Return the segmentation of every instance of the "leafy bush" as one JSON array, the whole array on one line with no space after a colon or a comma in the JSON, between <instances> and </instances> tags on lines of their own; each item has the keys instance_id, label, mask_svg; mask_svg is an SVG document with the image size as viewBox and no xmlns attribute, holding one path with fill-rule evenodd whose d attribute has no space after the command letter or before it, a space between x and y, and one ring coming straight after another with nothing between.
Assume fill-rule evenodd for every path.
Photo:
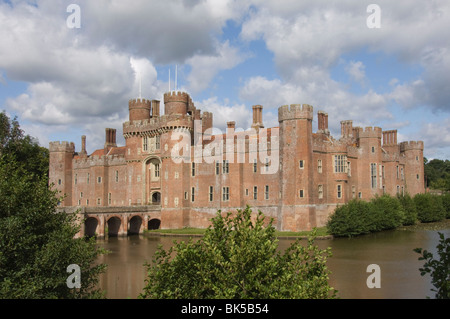
<instances>
[{"instance_id":1,"label":"leafy bush","mask_svg":"<svg viewBox=\"0 0 450 319\"><path fill-rule=\"evenodd\" d=\"M445 193L447 194L442 195L442 201L446 215L445 217L448 219L450 218L450 193Z\"/></svg>"},{"instance_id":2,"label":"leafy bush","mask_svg":"<svg viewBox=\"0 0 450 319\"><path fill-rule=\"evenodd\" d=\"M434 195L427 193L422 194L416 194L414 197L414 201L416 205L417 212L419 221L426 223L429 222L434 222L442 220L445 218L445 212L441 196L439 195Z\"/></svg>"},{"instance_id":3,"label":"leafy bush","mask_svg":"<svg viewBox=\"0 0 450 319\"><path fill-rule=\"evenodd\" d=\"M350 201L344 205L337 207L335 211L330 217L327 223L327 227L332 235L339 237L347 236L350 237L368 233L397 228L402 225L404 221L411 219L415 220L413 213L409 213L407 219L403 206L398 198L387 195L374 197L370 202L355 199Z\"/></svg>"},{"instance_id":4,"label":"leafy bush","mask_svg":"<svg viewBox=\"0 0 450 319\"><path fill-rule=\"evenodd\" d=\"M436 292L436 299L450 299L450 238L445 238L442 233L438 233L440 238L439 243L436 248L440 259L434 259L433 254L421 248L414 249L414 251L422 255L418 260L424 260L426 261L423 267L418 269L423 277L426 274L430 274L432 279L432 283L436 289L432 289L432 291Z\"/></svg>"},{"instance_id":5,"label":"leafy bush","mask_svg":"<svg viewBox=\"0 0 450 319\"><path fill-rule=\"evenodd\" d=\"M403 225L407 226L408 225L413 225L416 223L417 219L417 212L414 200L413 199L409 194L404 194L406 195L398 195L397 197L399 201L403 208L404 214L404 216Z\"/></svg>"},{"instance_id":6,"label":"leafy bush","mask_svg":"<svg viewBox=\"0 0 450 319\"><path fill-rule=\"evenodd\" d=\"M146 264L148 275L145 286L140 298L168 299L173 298L195 299L200 298L244 299L291 298L335 298L335 291L328 283L328 271L326 261L331 254L329 249L321 250L314 244L314 234L310 237L306 246L297 241L290 246L283 254L277 250L278 244L272 222L266 223L264 215L260 212L254 221L251 215L251 210L249 206L244 210L239 210L234 217L229 213L224 216L219 211L202 238L196 241L176 243L167 251L160 246L154 257L153 263Z\"/></svg>"},{"instance_id":7,"label":"leafy bush","mask_svg":"<svg viewBox=\"0 0 450 319\"><path fill-rule=\"evenodd\" d=\"M376 228L374 216L374 208L372 203L354 199L343 205L336 208L334 212L330 217L327 223L327 227L330 233L338 237L342 237L346 236L350 237L369 233L375 230Z\"/></svg>"},{"instance_id":8,"label":"leafy bush","mask_svg":"<svg viewBox=\"0 0 450 319\"><path fill-rule=\"evenodd\" d=\"M375 230L378 231L386 230L390 229L394 229L402 225L405 216L402 205L398 199L394 197L387 195L382 196L373 198L371 201L374 206L374 212L376 215L374 216L375 222Z\"/></svg>"}]
</instances>

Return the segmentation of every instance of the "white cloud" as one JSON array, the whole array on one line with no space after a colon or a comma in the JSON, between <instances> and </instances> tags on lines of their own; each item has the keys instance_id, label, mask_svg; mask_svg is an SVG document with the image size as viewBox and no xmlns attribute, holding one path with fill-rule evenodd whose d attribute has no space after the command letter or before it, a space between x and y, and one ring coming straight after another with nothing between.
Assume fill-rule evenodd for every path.
<instances>
[{"instance_id":1,"label":"white cloud","mask_svg":"<svg viewBox=\"0 0 450 319\"><path fill-rule=\"evenodd\" d=\"M361 84L364 84L365 76L366 78L365 71L365 65L360 61L350 61L346 67L345 69L352 79L353 80Z\"/></svg>"},{"instance_id":2,"label":"white cloud","mask_svg":"<svg viewBox=\"0 0 450 319\"><path fill-rule=\"evenodd\" d=\"M195 102L196 107L202 110L202 112L208 111L213 113L213 126L219 129L223 132L226 133L227 122L232 121L236 121L236 129L241 128L245 130L251 127L252 121L252 112L243 104L239 104L229 105L219 102L217 97L213 97L200 101Z\"/></svg>"},{"instance_id":3,"label":"white cloud","mask_svg":"<svg viewBox=\"0 0 450 319\"><path fill-rule=\"evenodd\" d=\"M450 118L446 118L436 123L424 123L421 128L417 135L415 136L417 140L423 140L425 149L424 156L429 158L433 158L448 159L450 154L449 155L450 143Z\"/></svg>"},{"instance_id":4,"label":"white cloud","mask_svg":"<svg viewBox=\"0 0 450 319\"><path fill-rule=\"evenodd\" d=\"M225 41L224 43L218 44L216 50L218 54L212 55L196 55L188 59L186 63L192 67L192 69L187 79L189 83L189 87L192 92L196 93L206 89L212 80L218 73L219 71L233 68L245 59L243 55L237 48L230 46L229 41Z\"/></svg>"}]
</instances>

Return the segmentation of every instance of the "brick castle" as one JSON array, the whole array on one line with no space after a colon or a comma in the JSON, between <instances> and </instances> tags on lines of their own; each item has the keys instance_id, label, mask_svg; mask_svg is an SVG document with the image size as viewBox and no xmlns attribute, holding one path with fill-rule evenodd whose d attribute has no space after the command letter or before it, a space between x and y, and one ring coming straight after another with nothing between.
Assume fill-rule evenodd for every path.
<instances>
[{"instance_id":1,"label":"brick castle","mask_svg":"<svg viewBox=\"0 0 450 319\"><path fill-rule=\"evenodd\" d=\"M232 211L249 205L275 220L274 225L280 230L298 231L323 226L337 205L345 203L354 197L367 200L376 195L404 193L414 194L424 192L423 141L397 142L397 130L384 131L378 127L354 127L351 121L341 121L341 136L336 140L328 131L328 114L318 111L318 131L313 132L313 107L309 105L285 105L278 109L279 127L264 129L261 105L253 106L253 125L248 131L235 131L235 122L229 122L226 134L213 134L213 114L196 109L189 95L183 92L169 92L164 95L164 114L160 115L160 100L133 99L129 101L129 121L123 123L123 135L127 144L121 147L116 145L116 129L106 128L105 146L89 155L86 151L86 137L82 136L81 150L77 153L73 142L50 142L50 182L67 197L60 203L60 207L80 208L85 215L96 219L92 232L103 235L110 219L115 217L122 233L129 231L133 216L140 216L138 229L159 228L207 227L217 211Z\"/></svg>"}]
</instances>

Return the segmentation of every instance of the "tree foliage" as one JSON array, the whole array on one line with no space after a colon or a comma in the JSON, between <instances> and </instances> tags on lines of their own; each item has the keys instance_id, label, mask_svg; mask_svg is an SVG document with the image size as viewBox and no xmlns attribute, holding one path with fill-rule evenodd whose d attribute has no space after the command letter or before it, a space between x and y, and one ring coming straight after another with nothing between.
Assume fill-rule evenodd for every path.
<instances>
[{"instance_id":1,"label":"tree foliage","mask_svg":"<svg viewBox=\"0 0 450 319\"><path fill-rule=\"evenodd\" d=\"M413 198L407 193L403 195L397 194L397 198L402 206L404 214L403 225L407 226L408 225L414 225L417 221L417 210Z\"/></svg>"},{"instance_id":2,"label":"tree foliage","mask_svg":"<svg viewBox=\"0 0 450 319\"><path fill-rule=\"evenodd\" d=\"M414 249L414 251L420 254L419 260L425 260L425 263L423 267L418 269L420 270L422 276L429 274L431 275L432 283L436 289L432 289L432 291L436 292L436 299L450 299L450 238L445 238L443 233L438 233L440 238L439 243L436 248L440 259L435 259L432 253L421 248Z\"/></svg>"},{"instance_id":3,"label":"tree foliage","mask_svg":"<svg viewBox=\"0 0 450 319\"><path fill-rule=\"evenodd\" d=\"M21 129L16 117L11 120L4 111L0 113L0 155L5 154L14 155L15 159L20 163L26 163L26 166L28 174L33 174L33 176L46 178L48 177L49 165L49 152L47 148L41 147L36 139L28 135L25 135L24 131Z\"/></svg>"},{"instance_id":4,"label":"tree foliage","mask_svg":"<svg viewBox=\"0 0 450 319\"><path fill-rule=\"evenodd\" d=\"M419 221L427 223L430 222L434 222L439 221L445 219L445 215L446 215L441 196L439 195L433 195L429 193L425 193L423 194L417 194L414 196L414 200L416 207Z\"/></svg>"},{"instance_id":5,"label":"tree foliage","mask_svg":"<svg viewBox=\"0 0 450 319\"><path fill-rule=\"evenodd\" d=\"M446 160L434 159L429 161L424 157L424 172L426 177L426 181L427 185L425 186L435 189L439 189L447 191L450 191L450 161Z\"/></svg>"},{"instance_id":6,"label":"tree foliage","mask_svg":"<svg viewBox=\"0 0 450 319\"><path fill-rule=\"evenodd\" d=\"M105 269L105 265L94 265L98 255L104 252L97 249L94 241L88 241L83 238L73 239L80 229L76 215L55 211L60 198L56 191L52 191L48 184L48 150L39 146L33 138L24 135L16 119L10 121L4 112L0 114L0 298L97 298L103 296L96 288L99 274ZM81 289L69 289L66 282L69 275L66 268L73 263L81 268Z\"/></svg>"},{"instance_id":7,"label":"tree foliage","mask_svg":"<svg viewBox=\"0 0 450 319\"><path fill-rule=\"evenodd\" d=\"M404 207L398 198L387 195L374 197L370 202L368 202L357 199L352 200L345 204L336 208L334 212L329 218L327 225L329 232L335 236L340 237L351 237L363 234L396 228L400 226L406 221L408 215L408 223L411 223L411 213L406 214ZM410 206L409 210L413 210Z\"/></svg>"},{"instance_id":8,"label":"tree foliage","mask_svg":"<svg viewBox=\"0 0 450 319\"><path fill-rule=\"evenodd\" d=\"M330 249L320 250L314 243L314 235L310 237L306 245L297 240L283 253L277 249L278 243L272 221L268 222L260 211L254 219L248 206L243 210L239 210L234 216L228 212L224 217L219 210L202 239L195 241L177 242L167 251L160 247L156 253L152 263L147 263L148 276L141 298L226 298L250 299L261 298L333 298L337 292L328 284L329 271L326 266L326 260L331 254Z\"/></svg>"}]
</instances>

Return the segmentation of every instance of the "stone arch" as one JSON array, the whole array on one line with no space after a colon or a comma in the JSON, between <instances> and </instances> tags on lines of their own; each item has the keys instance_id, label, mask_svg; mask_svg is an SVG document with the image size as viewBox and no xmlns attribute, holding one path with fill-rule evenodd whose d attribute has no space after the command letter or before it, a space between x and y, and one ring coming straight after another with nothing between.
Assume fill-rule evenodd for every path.
<instances>
[{"instance_id":1,"label":"stone arch","mask_svg":"<svg viewBox=\"0 0 450 319\"><path fill-rule=\"evenodd\" d=\"M122 222L121 218L119 216L113 215L114 216L110 216L107 221L108 231L108 236L113 237L118 236L120 233Z\"/></svg>"},{"instance_id":2,"label":"stone arch","mask_svg":"<svg viewBox=\"0 0 450 319\"><path fill-rule=\"evenodd\" d=\"M128 234L131 235L136 234L140 234L143 222L143 218L139 215L135 215L131 217L129 221L129 225Z\"/></svg>"},{"instance_id":3,"label":"stone arch","mask_svg":"<svg viewBox=\"0 0 450 319\"><path fill-rule=\"evenodd\" d=\"M94 237L98 235L98 233L97 231L100 224L100 219L99 221L98 217L92 216L90 216L86 218L84 227L85 225L84 235L88 237Z\"/></svg>"},{"instance_id":4,"label":"stone arch","mask_svg":"<svg viewBox=\"0 0 450 319\"><path fill-rule=\"evenodd\" d=\"M159 229L161 224L161 220L156 218L155 218L148 220L148 230L152 230Z\"/></svg>"}]
</instances>

